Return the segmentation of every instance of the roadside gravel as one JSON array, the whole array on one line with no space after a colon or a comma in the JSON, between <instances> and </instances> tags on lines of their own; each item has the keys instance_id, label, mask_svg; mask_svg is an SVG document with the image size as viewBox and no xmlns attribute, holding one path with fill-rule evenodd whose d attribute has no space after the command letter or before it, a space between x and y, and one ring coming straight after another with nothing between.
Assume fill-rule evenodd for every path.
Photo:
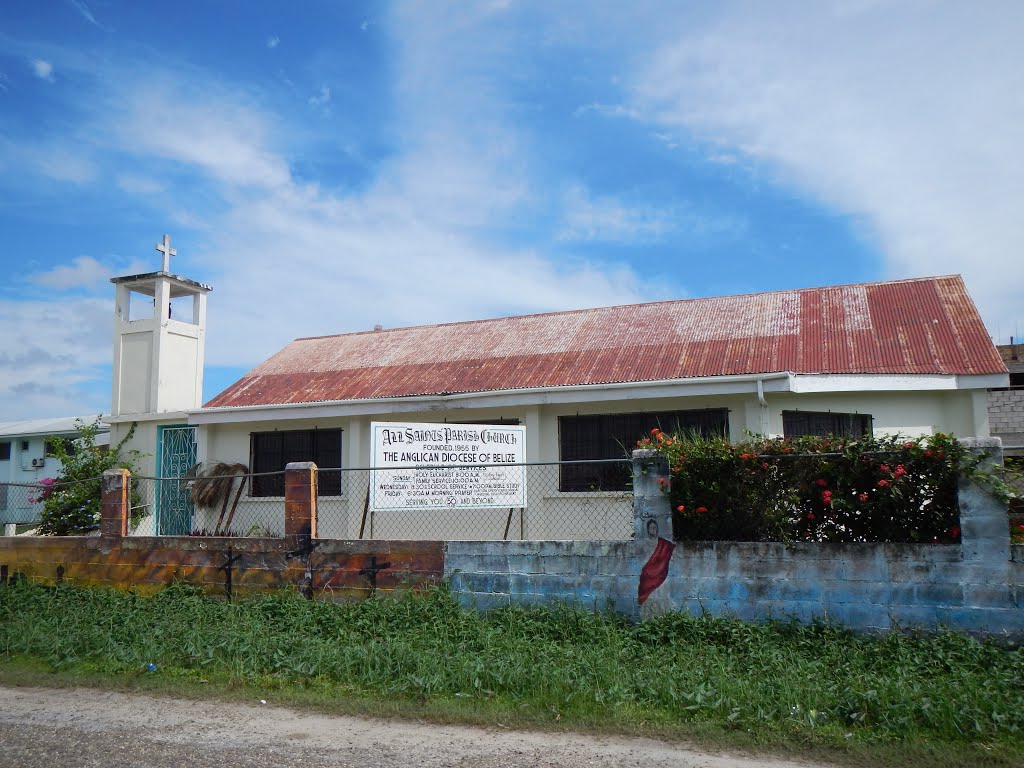
<instances>
[{"instance_id":1,"label":"roadside gravel","mask_svg":"<svg viewBox=\"0 0 1024 768\"><path fill-rule=\"evenodd\" d=\"M52 768L55 764L73 768L182 768L186 766L231 766L235 768L404 768L410 766L496 768L640 768L810 768L810 763L705 753L648 739L586 736L566 733L521 732L367 719L311 713L268 705L181 699L79 688L57 689L0 686L0 765L4 768Z\"/></svg>"}]
</instances>

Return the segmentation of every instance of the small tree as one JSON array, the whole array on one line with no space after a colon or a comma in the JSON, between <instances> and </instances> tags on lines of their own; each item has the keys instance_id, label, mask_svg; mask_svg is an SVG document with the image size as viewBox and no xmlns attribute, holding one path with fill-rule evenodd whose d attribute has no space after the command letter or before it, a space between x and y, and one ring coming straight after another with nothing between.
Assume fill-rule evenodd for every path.
<instances>
[{"instance_id":1,"label":"small tree","mask_svg":"<svg viewBox=\"0 0 1024 768\"><path fill-rule=\"evenodd\" d=\"M121 452L124 446L134 433L135 424L116 446L96 446L96 439L100 429L100 416L92 424L86 424L80 420L76 421L79 434L77 438L67 440L62 438L54 439L49 446L48 454L60 460L63 466L57 478L48 478L43 481L43 489L37 498L44 505L38 532L45 535L76 535L95 530L99 526L102 495L102 476L107 469L126 468L134 472L136 462L141 456L140 452L133 450Z\"/></svg>"}]
</instances>

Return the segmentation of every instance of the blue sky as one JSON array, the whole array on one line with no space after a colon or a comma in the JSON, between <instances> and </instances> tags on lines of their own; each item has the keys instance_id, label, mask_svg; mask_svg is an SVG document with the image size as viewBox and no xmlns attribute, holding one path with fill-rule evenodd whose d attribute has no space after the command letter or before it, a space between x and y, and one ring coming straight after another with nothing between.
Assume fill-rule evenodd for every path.
<instances>
[{"instance_id":1,"label":"blue sky","mask_svg":"<svg viewBox=\"0 0 1024 768\"><path fill-rule=\"evenodd\" d=\"M295 337L651 300L737 293L961 272L994 337L1024 334L1024 214L1024 63L1019 52L1024 4L867 0L748 2L621 2L272 2L93 0L9 0L0 5L0 256L6 278L0 285L0 420L91 413L109 410L113 276L155 270L161 262L153 247L166 231L178 252L172 271L213 285L208 318L207 398Z\"/></svg>"}]
</instances>

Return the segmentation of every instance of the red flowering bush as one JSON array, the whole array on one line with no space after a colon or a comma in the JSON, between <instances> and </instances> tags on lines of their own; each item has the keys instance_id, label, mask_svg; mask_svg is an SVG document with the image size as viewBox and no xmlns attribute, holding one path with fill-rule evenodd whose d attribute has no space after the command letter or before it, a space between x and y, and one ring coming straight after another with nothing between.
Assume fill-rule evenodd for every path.
<instances>
[{"instance_id":1,"label":"red flowering bush","mask_svg":"<svg viewBox=\"0 0 1024 768\"><path fill-rule=\"evenodd\" d=\"M792 439L751 437L748 441L734 444L723 438L668 435L657 429L637 446L657 449L668 458L673 481L664 488L671 498L677 540L884 542L956 543L960 537L957 486L959 472L972 472L980 461L953 437L942 434L917 439L883 438L804 437Z\"/></svg>"}]
</instances>

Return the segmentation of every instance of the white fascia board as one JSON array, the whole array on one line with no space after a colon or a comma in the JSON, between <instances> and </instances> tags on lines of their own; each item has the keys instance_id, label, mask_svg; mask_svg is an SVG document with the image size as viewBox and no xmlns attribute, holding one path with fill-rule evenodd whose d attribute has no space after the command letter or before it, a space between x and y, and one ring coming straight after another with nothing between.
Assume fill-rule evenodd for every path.
<instances>
[{"instance_id":1,"label":"white fascia board","mask_svg":"<svg viewBox=\"0 0 1024 768\"><path fill-rule=\"evenodd\" d=\"M361 416L484 408L502 408L537 405L614 401L711 395L756 394L758 380L762 381L764 391L770 393L790 391L790 374L783 372L757 375L709 377L664 381L616 383L597 385L553 387L485 392L402 397L317 403L200 409L189 413L189 424L237 423L241 422Z\"/></svg>"},{"instance_id":2,"label":"white fascia board","mask_svg":"<svg viewBox=\"0 0 1024 768\"><path fill-rule=\"evenodd\" d=\"M104 417L103 422L109 424L119 424L137 422L155 422L159 421L185 423L189 420L189 412L185 411L176 411L172 412L147 413L137 414L123 414L116 417Z\"/></svg>"},{"instance_id":3,"label":"white fascia board","mask_svg":"<svg viewBox=\"0 0 1024 768\"><path fill-rule=\"evenodd\" d=\"M972 389L985 389L1003 386L1008 386L1008 374L998 374L962 376L952 375L892 375L880 374L836 375L830 374L798 375L794 374L791 378L791 391L795 393L858 392L905 391L948 391Z\"/></svg>"}]
</instances>

